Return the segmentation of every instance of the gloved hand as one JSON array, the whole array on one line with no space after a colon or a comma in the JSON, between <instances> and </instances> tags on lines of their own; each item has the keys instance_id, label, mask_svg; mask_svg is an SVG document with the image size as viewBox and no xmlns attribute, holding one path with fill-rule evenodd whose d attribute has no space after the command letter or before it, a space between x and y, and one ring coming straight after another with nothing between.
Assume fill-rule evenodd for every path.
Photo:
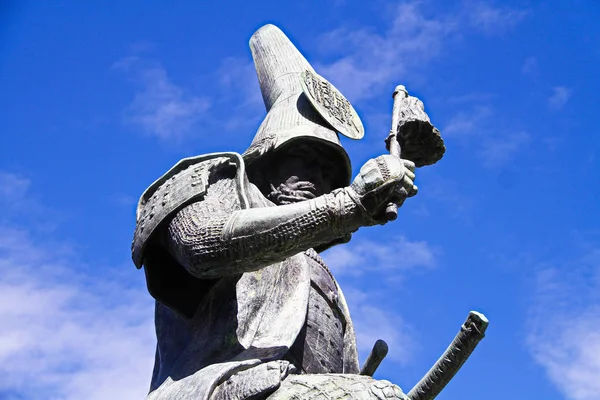
<instances>
[{"instance_id":1,"label":"gloved hand","mask_svg":"<svg viewBox=\"0 0 600 400\"><path fill-rule=\"evenodd\" d=\"M365 225L383 224L387 222L385 211L387 205L391 202L401 206L407 197L411 197L417 194L418 188L414 185L415 175L415 164L411 161L402 159L388 154L367 161L362 167L349 188L351 195L359 204L366 214Z\"/></svg>"}]
</instances>

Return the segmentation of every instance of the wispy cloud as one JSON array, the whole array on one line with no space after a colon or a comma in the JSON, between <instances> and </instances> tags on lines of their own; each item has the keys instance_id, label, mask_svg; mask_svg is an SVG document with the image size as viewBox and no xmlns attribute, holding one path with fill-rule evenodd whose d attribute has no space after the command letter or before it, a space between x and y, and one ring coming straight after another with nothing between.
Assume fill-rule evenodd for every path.
<instances>
[{"instance_id":1,"label":"wispy cloud","mask_svg":"<svg viewBox=\"0 0 600 400\"><path fill-rule=\"evenodd\" d=\"M420 2L411 2L398 5L388 28L382 35L369 28L354 29L340 28L323 35L320 41L322 46L328 50L353 49L349 54L344 51L344 56L328 65L319 65L317 70L338 86L351 101L358 101L369 97L382 85L403 73L407 67L427 60L439 53L446 35L455 29L456 21L446 17L437 19L425 16L422 11Z\"/></svg>"},{"instance_id":2,"label":"wispy cloud","mask_svg":"<svg viewBox=\"0 0 600 400\"><path fill-rule=\"evenodd\" d=\"M523 75L532 76L536 76L538 72L539 67L537 58L533 56L529 56L524 62L521 71Z\"/></svg>"},{"instance_id":3,"label":"wispy cloud","mask_svg":"<svg viewBox=\"0 0 600 400\"><path fill-rule=\"evenodd\" d=\"M493 94L489 93L479 92L468 93L460 94L447 98L446 101L449 104L455 105L464 104L473 104L477 103L482 104L486 104L494 100L497 96Z\"/></svg>"},{"instance_id":4,"label":"wispy cloud","mask_svg":"<svg viewBox=\"0 0 600 400\"><path fill-rule=\"evenodd\" d=\"M552 89L552 95L549 97L548 102L549 107L555 110L562 109L570 99L572 95L572 90L564 86L557 86Z\"/></svg>"},{"instance_id":5,"label":"wispy cloud","mask_svg":"<svg viewBox=\"0 0 600 400\"><path fill-rule=\"evenodd\" d=\"M364 273L383 273L396 284L410 271L434 268L437 263L438 250L424 241L412 241L402 236L385 243L378 243L366 240L353 241L352 246L336 246L323 254L325 260L335 275L345 281L343 287L349 306L356 332L357 342L361 359L365 359L377 339L384 339L389 345L389 359L405 365L411 361L415 351L418 347L418 342L410 325L397 313L387 308L381 307L381 291L373 292L356 289L351 282L352 278L361 278Z\"/></svg>"},{"instance_id":6,"label":"wispy cloud","mask_svg":"<svg viewBox=\"0 0 600 400\"><path fill-rule=\"evenodd\" d=\"M9 201L15 201L19 200L23 198L30 185L30 180L26 178L16 174L7 172L0 171L0 200Z\"/></svg>"},{"instance_id":7,"label":"wispy cloud","mask_svg":"<svg viewBox=\"0 0 600 400\"><path fill-rule=\"evenodd\" d=\"M530 142L531 138L529 133L525 131L518 131L514 132L509 132L496 136L489 136L484 138L481 142L481 148L478 155L484 166L493 168L502 166L513 160L518 152L526 145Z\"/></svg>"},{"instance_id":8,"label":"wispy cloud","mask_svg":"<svg viewBox=\"0 0 600 400\"><path fill-rule=\"evenodd\" d=\"M338 86L351 101L355 102L367 99L378 93L382 87L397 83L396 78L423 65L443 52L445 45L469 31L480 31L487 34L504 32L516 25L527 15L527 11L505 7L496 7L486 2L465 2L452 13L437 13L423 1L407 1L383 7L390 10L387 28L383 30L367 27L352 28L340 27L320 36L318 44L330 54L339 54L339 58L329 63L316 64L316 69ZM181 138L191 131L200 118L209 118L207 111L215 102L226 101L232 111L225 121L220 121L218 125L226 130L243 129L256 124L262 114L261 98L252 61L245 57L229 57L223 60L216 73L216 78L221 85L221 91L210 97L193 95L174 83L162 65L133 55L115 63L114 68L126 71L139 88L126 112L126 120L146 132L164 139ZM141 48L146 50L150 45L144 42Z\"/></svg>"},{"instance_id":9,"label":"wispy cloud","mask_svg":"<svg viewBox=\"0 0 600 400\"><path fill-rule=\"evenodd\" d=\"M543 266L538 272L535 285L534 301L530 309L528 324L529 332L527 343L534 358L545 370L549 378L560 390L568 400L594 400L600 398L600 312L600 249L593 249L580 259L563 266L549 265Z\"/></svg>"},{"instance_id":10,"label":"wispy cloud","mask_svg":"<svg viewBox=\"0 0 600 400\"><path fill-rule=\"evenodd\" d=\"M121 193L117 193L111 196L111 200L117 204L126 207L131 207L137 204L138 199L133 196L126 194Z\"/></svg>"},{"instance_id":11,"label":"wispy cloud","mask_svg":"<svg viewBox=\"0 0 600 400\"><path fill-rule=\"evenodd\" d=\"M489 122L489 117L493 114L491 106L479 106L475 106L471 111L461 111L454 115L443 128L444 135L461 137L477 134L481 134L483 130L488 129L485 124Z\"/></svg>"},{"instance_id":12,"label":"wispy cloud","mask_svg":"<svg viewBox=\"0 0 600 400\"><path fill-rule=\"evenodd\" d=\"M459 140L464 144L477 148L476 155L485 167L494 168L500 167L511 161L530 141L530 134L522 129L511 130L509 126L499 126L497 122L498 117L495 110L491 105L481 104L477 101L478 105L473 106L470 111L461 110L451 117L442 130L447 138Z\"/></svg>"},{"instance_id":13,"label":"wispy cloud","mask_svg":"<svg viewBox=\"0 0 600 400\"><path fill-rule=\"evenodd\" d=\"M194 126L210 107L211 103L207 97L201 97L190 94L172 82L163 66L158 63L136 57L127 57L114 64L113 68L127 72L129 76L138 88L131 103L126 112L126 121L137 126L147 133L158 136L162 139L179 139L190 133Z\"/></svg>"},{"instance_id":14,"label":"wispy cloud","mask_svg":"<svg viewBox=\"0 0 600 400\"><path fill-rule=\"evenodd\" d=\"M90 271L69 244L46 238L40 239L28 229L4 225L0 225L0 342L0 397L9 396L32 399L141 399L147 393L151 372L155 342L152 319L152 301L145 292L142 276L139 284L128 283L128 275L113 268L106 268L101 276L85 274Z\"/></svg>"},{"instance_id":15,"label":"wispy cloud","mask_svg":"<svg viewBox=\"0 0 600 400\"><path fill-rule=\"evenodd\" d=\"M426 7L427 2L419 1L401 2L393 8L387 29L381 34L368 27L362 27L358 29L340 28L324 34L320 39L321 46L329 52L337 52L343 56L329 64L317 65L317 71L332 81L351 101L355 102L369 98L380 90L381 86L390 84L396 77L405 75L416 67L422 68L424 64L442 53L445 45L469 30L492 34L505 32L521 21L527 15L526 11L504 7L500 8L484 2L465 2L454 13L436 14ZM353 49L349 54L347 49Z\"/></svg>"},{"instance_id":16,"label":"wispy cloud","mask_svg":"<svg viewBox=\"0 0 600 400\"><path fill-rule=\"evenodd\" d=\"M379 339L385 340L389 347L388 358L402 365L410 363L418 346L418 342L410 325L398 314L388 309L381 308L378 304L377 294L362 291L349 287L344 287L344 295L348 301L351 314L356 333L357 345L362 363L366 359L374 344Z\"/></svg>"},{"instance_id":17,"label":"wispy cloud","mask_svg":"<svg viewBox=\"0 0 600 400\"><path fill-rule=\"evenodd\" d=\"M458 181L447 177L433 176L430 185L427 190L420 191L419 196L422 196L420 200L427 206L434 208L443 210L444 215L459 220L461 224L465 223L469 224L473 223L471 215L472 210L476 207L477 199L473 196L468 194L463 185Z\"/></svg>"},{"instance_id":18,"label":"wispy cloud","mask_svg":"<svg viewBox=\"0 0 600 400\"><path fill-rule=\"evenodd\" d=\"M35 194L30 192L31 182L29 178L14 172L0 170L0 210L0 224L29 222L36 221L32 228L38 231L44 231L47 233L53 231L56 227L56 223L61 217L56 211L47 207L40 202ZM43 221L38 218L44 216Z\"/></svg>"},{"instance_id":19,"label":"wispy cloud","mask_svg":"<svg viewBox=\"0 0 600 400\"><path fill-rule=\"evenodd\" d=\"M228 108L230 111L229 116L223 123L223 128L230 131L232 130L243 129L257 124L259 120L265 113L265 109L253 61L246 58L236 57L229 57L223 60L217 72L217 77L221 86L221 99L229 104Z\"/></svg>"},{"instance_id":20,"label":"wispy cloud","mask_svg":"<svg viewBox=\"0 0 600 400\"><path fill-rule=\"evenodd\" d=\"M412 269L433 268L436 264L436 250L425 241L411 241L401 235L395 240L383 244L365 240L353 242L351 247L339 246L333 248L324 253L324 257L333 272L338 276L346 275L357 276L369 271L404 271Z\"/></svg>"},{"instance_id":21,"label":"wispy cloud","mask_svg":"<svg viewBox=\"0 0 600 400\"><path fill-rule=\"evenodd\" d=\"M512 29L517 25L529 14L529 10L519 9L515 9L507 7L499 7L495 6L490 2L478 1L480 2L466 2L465 6L468 10L466 14L469 20L474 27L488 34L502 34Z\"/></svg>"},{"instance_id":22,"label":"wispy cloud","mask_svg":"<svg viewBox=\"0 0 600 400\"><path fill-rule=\"evenodd\" d=\"M210 86L216 84L210 95L194 95L174 83L165 68L159 63L149 58L131 56L122 59L113 65L113 69L125 71L137 88L132 101L125 111L125 121L139 128L144 132L166 140L182 139L200 125L228 131L243 130L258 124L265 111L256 74L252 60L246 57L226 57L211 78ZM226 107L216 107L217 104L226 104ZM228 110L224 113L220 110Z\"/></svg>"}]
</instances>

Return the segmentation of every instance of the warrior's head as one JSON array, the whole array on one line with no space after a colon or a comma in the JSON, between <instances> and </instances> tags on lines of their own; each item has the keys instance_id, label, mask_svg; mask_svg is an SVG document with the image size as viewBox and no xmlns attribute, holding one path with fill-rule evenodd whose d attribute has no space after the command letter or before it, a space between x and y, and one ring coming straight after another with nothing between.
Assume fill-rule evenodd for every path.
<instances>
[{"instance_id":1,"label":"warrior's head","mask_svg":"<svg viewBox=\"0 0 600 400\"><path fill-rule=\"evenodd\" d=\"M267 196L279 204L298 201L320 195L349 184L351 177L351 167L349 157L341 145L335 129L321 116L303 92L301 74L306 71L314 72L313 68L279 28L272 25L266 25L258 30L251 38L250 45L267 114L248 150L243 155L247 165L249 179Z\"/></svg>"}]
</instances>

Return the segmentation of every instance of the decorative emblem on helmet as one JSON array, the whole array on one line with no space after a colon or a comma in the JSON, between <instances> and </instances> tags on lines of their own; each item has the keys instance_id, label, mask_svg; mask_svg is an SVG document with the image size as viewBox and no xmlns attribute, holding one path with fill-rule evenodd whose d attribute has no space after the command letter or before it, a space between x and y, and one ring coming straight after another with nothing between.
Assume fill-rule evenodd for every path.
<instances>
[{"instance_id":1,"label":"decorative emblem on helmet","mask_svg":"<svg viewBox=\"0 0 600 400\"><path fill-rule=\"evenodd\" d=\"M310 70L306 70L300 74L303 91L311 103L323 118L335 129L341 134L352 139L361 139L364 135L364 128L358 115L348 100L329 82L324 78Z\"/></svg>"}]
</instances>

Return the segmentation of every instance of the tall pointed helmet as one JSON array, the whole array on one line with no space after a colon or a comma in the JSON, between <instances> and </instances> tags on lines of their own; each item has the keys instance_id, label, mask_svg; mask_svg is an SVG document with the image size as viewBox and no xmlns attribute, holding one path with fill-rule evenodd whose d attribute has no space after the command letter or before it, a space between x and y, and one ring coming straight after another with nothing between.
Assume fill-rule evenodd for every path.
<instances>
[{"instance_id":1,"label":"tall pointed helmet","mask_svg":"<svg viewBox=\"0 0 600 400\"><path fill-rule=\"evenodd\" d=\"M355 139L362 137L363 128L358 117L347 100L328 82L316 74L313 68L282 31L274 25L265 25L255 32L250 41L250 47L258 77L262 96L267 110L267 114L247 151L243 154L251 180L253 173L265 167L273 156L282 154L301 144L309 144L325 151L331 160L339 166L338 176L333 177L332 188L347 186L350 182L351 176L350 159L340 143L337 130ZM359 129L358 133L349 135L339 125L344 113L353 126ZM325 87L328 94L333 94L333 102L328 99L321 101L322 93L316 93L313 88Z\"/></svg>"}]
</instances>

